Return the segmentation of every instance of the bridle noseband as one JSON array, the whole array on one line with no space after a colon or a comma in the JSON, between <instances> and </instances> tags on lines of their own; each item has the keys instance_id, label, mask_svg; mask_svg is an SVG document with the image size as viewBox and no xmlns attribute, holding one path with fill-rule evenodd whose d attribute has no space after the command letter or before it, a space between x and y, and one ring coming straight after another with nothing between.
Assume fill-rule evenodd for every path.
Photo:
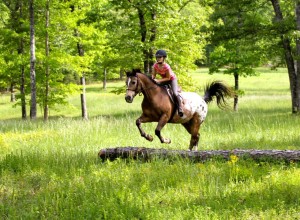
<instances>
[{"instance_id":1,"label":"bridle noseband","mask_svg":"<svg viewBox=\"0 0 300 220\"><path fill-rule=\"evenodd\" d=\"M138 77L139 76L131 76L129 77L133 77L137 78L137 81L135 89L132 89L128 88L128 84L127 87L126 91L132 91L136 93L137 94L141 95L141 91L138 91L139 85L139 81L140 81Z\"/></svg>"},{"instance_id":2,"label":"bridle noseband","mask_svg":"<svg viewBox=\"0 0 300 220\"><path fill-rule=\"evenodd\" d=\"M142 81L141 83L139 78L136 74L136 76L129 76L132 77L136 77L137 79L137 83L135 89L132 89L128 88L128 85L126 91L129 91L127 90L135 92L137 94L142 95L140 94L144 91L145 92L150 89L155 88L159 85L154 84L156 85L152 86L151 86L147 88L143 88L143 84ZM139 92L139 85L141 85L140 88L141 88Z\"/></svg>"}]
</instances>

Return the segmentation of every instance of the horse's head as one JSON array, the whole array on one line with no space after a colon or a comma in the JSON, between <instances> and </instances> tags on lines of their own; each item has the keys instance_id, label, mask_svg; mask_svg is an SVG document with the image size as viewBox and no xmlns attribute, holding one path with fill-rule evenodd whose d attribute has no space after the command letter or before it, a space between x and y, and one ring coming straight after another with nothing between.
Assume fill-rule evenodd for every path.
<instances>
[{"instance_id":1,"label":"horse's head","mask_svg":"<svg viewBox=\"0 0 300 220\"><path fill-rule=\"evenodd\" d=\"M126 102L131 103L132 103L134 98L137 94L141 92L141 84L139 81L139 79L137 73L140 73L140 70L136 69L134 69L130 72L126 72L127 77L126 80L126 86L127 88L125 98Z\"/></svg>"}]
</instances>

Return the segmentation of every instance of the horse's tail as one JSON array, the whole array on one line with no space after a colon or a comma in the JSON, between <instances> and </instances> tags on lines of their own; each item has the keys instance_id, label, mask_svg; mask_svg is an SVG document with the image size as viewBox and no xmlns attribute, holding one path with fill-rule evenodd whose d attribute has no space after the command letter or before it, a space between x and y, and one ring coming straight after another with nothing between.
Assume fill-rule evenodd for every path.
<instances>
[{"instance_id":1,"label":"horse's tail","mask_svg":"<svg viewBox=\"0 0 300 220\"><path fill-rule=\"evenodd\" d=\"M206 103L211 103L209 102L213 101L213 97L216 97L216 101L219 108L224 109L228 108L228 104L225 99L225 98L234 96L234 93L232 89L228 86L223 83L224 82L218 81L214 81L212 82L207 84L205 88L205 90L204 99Z\"/></svg>"}]
</instances>

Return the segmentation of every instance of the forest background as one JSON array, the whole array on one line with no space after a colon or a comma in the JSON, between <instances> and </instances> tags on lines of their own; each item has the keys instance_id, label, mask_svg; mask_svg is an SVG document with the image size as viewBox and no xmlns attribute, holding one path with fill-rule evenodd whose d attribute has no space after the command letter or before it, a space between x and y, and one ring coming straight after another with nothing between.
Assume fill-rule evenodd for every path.
<instances>
[{"instance_id":1,"label":"forest background","mask_svg":"<svg viewBox=\"0 0 300 220\"><path fill-rule=\"evenodd\" d=\"M0 65L0 87L11 92L11 100L21 107L21 118L28 118L27 110L29 105L31 119L37 118L37 105L42 109L44 120L48 120L50 108L67 104L66 97L75 92L81 91L82 117L88 119L85 95L85 82L102 81L105 89L107 79L122 78L125 71L134 67L140 67L148 74L154 61L153 55L157 49L165 49L168 53L168 61L179 77L179 82L185 90L196 90L188 73L200 66L208 66L210 73L222 71L233 76L234 86L238 94L244 94L239 87L239 77L258 74L254 68L263 65L273 68L281 66L287 67L291 94L291 113L299 113L300 103L299 63L300 45L299 37L300 23L299 1L259 0L252 1L244 0L240 1L188 0L184 1L158 0L135 1L131 0L101 0L77 1L43 0L39 1L3 0L0 3ZM238 111L238 96L235 96L234 109Z\"/></svg>"}]
</instances>

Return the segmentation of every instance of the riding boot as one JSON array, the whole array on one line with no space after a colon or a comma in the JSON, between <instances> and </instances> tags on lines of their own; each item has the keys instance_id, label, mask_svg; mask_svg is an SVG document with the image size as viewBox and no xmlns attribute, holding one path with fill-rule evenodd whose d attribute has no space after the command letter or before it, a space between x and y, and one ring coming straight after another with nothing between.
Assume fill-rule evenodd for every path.
<instances>
[{"instance_id":1,"label":"riding boot","mask_svg":"<svg viewBox=\"0 0 300 220\"><path fill-rule=\"evenodd\" d=\"M177 98L178 113L181 118L183 115L182 105L180 96L178 94L176 98Z\"/></svg>"}]
</instances>

